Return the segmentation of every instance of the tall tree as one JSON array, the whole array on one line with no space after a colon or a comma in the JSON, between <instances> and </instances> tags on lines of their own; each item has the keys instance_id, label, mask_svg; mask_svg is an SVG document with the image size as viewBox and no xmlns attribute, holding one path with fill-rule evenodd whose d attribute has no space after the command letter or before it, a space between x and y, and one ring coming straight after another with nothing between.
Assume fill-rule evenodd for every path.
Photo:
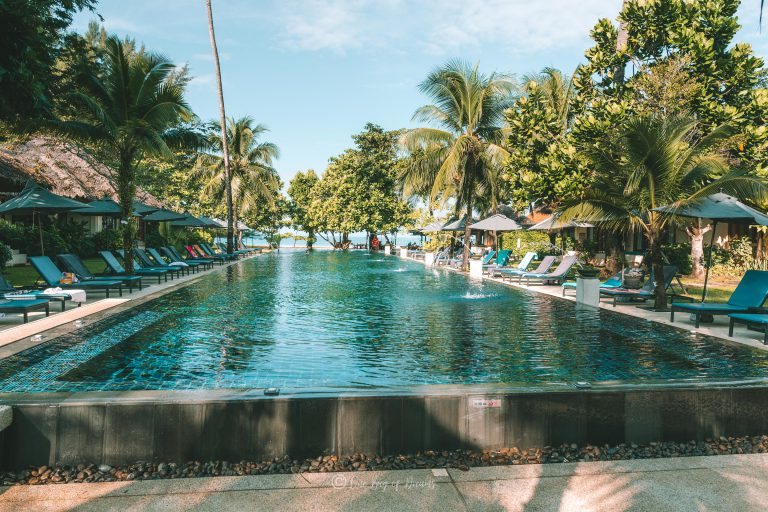
<instances>
[{"instance_id":1,"label":"tall tree","mask_svg":"<svg viewBox=\"0 0 768 512\"><path fill-rule=\"evenodd\" d=\"M656 282L655 297L655 309L666 310L666 292L664 287L662 242L665 230L680 219L673 213L663 214L654 210L659 207L669 205L679 208L692 203L705 196L722 190L735 196L753 198L765 195L765 187L762 181L743 171L730 169L727 160L713 151L724 140L732 135L733 129L727 126L720 127L696 141L693 136L698 124L691 119L671 117L650 116L635 118L628 122L612 155L593 147L584 148L597 172L595 185L585 190L582 196L565 204L561 216L563 220L580 219L622 233L631 230L642 233L649 245L651 263Z\"/></svg>"},{"instance_id":2,"label":"tall tree","mask_svg":"<svg viewBox=\"0 0 768 512\"><path fill-rule=\"evenodd\" d=\"M420 108L414 113L413 120L433 123L442 128L418 128L407 131L400 140L410 155L407 167L403 171L402 176L405 192L420 194L429 189L430 200L453 198L456 211L464 210L471 219L478 194L488 190L490 181L509 155L501 145L502 139L503 111L511 106L515 83L510 76L492 74L487 76L480 73L477 66L458 61L452 61L430 73L418 88L435 102ZM467 222L464 237L463 268L467 269L470 249L470 222Z\"/></svg>"},{"instance_id":3,"label":"tall tree","mask_svg":"<svg viewBox=\"0 0 768 512\"><path fill-rule=\"evenodd\" d=\"M217 123L209 124L208 150L200 153L195 164L194 176L203 178L203 191L206 196L219 200L223 199L227 193L231 193L233 201L232 210L233 225L244 214L261 206L271 207L274 199L274 191L279 180L276 170L272 166L275 159L279 157L279 148L271 142L260 141L260 136L269 130L248 116L234 120L230 118L227 123L226 142L229 149L229 173L225 167L221 140L218 135Z\"/></svg>"},{"instance_id":4,"label":"tall tree","mask_svg":"<svg viewBox=\"0 0 768 512\"><path fill-rule=\"evenodd\" d=\"M225 191L227 207L227 252L232 253L234 249L234 213L233 198L228 148L226 130L226 117L219 57L216 41L212 11L211 0L206 0L206 5L209 33L213 56L217 86L218 99L220 118L220 129L221 145L223 156L223 166L225 178Z\"/></svg>"},{"instance_id":5,"label":"tall tree","mask_svg":"<svg viewBox=\"0 0 768 512\"><path fill-rule=\"evenodd\" d=\"M301 229L307 233L307 248L311 250L315 241L315 225L309 213L312 199L313 190L319 181L318 177L314 171L310 169L305 172L298 172L289 183L288 192L290 199L290 211L292 224L295 229Z\"/></svg>"},{"instance_id":6,"label":"tall tree","mask_svg":"<svg viewBox=\"0 0 768 512\"><path fill-rule=\"evenodd\" d=\"M136 195L136 169L142 159L149 155L173 158L172 147L197 143L197 134L180 124L191 117L192 113L184 98L184 87L173 79L174 64L161 56L150 52L132 53L127 51L123 41L113 36L106 39L105 60L102 74L85 76L83 88L68 95L75 117L56 125L66 133L92 141L117 163L117 190L121 208L123 247L126 253L126 269L130 274L133 270L133 247L136 228L132 213L132 203Z\"/></svg>"}]
</instances>

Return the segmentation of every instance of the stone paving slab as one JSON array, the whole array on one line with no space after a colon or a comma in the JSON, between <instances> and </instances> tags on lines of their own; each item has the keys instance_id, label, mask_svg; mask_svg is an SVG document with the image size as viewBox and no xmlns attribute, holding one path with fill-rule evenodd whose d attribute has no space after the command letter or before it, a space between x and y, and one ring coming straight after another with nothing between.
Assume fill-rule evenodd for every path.
<instances>
[{"instance_id":1,"label":"stone paving slab","mask_svg":"<svg viewBox=\"0 0 768 512\"><path fill-rule=\"evenodd\" d=\"M75 511L192 510L196 511L247 510L399 511L420 510L455 511L547 511L570 512L657 511L661 512L742 511L763 511L768 509L768 454L666 459L474 468L466 472L450 469L448 473L431 470L379 471L369 472L228 477L88 484L0 487L0 511Z\"/></svg>"}]
</instances>

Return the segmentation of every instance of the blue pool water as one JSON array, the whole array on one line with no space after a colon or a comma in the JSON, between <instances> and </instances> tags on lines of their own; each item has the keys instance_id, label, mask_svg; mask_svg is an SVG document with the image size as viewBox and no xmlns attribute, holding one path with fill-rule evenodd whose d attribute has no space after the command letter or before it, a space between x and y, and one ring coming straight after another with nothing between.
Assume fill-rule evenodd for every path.
<instances>
[{"instance_id":1,"label":"blue pool water","mask_svg":"<svg viewBox=\"0 0 768 512\"><path fill-rule=\"evenodd\" d=\"M190 286L0 361L0 392L16 392L277 387L298 390L406 389L431 384L507 384L512 386L573 385L575 381L632 383L753 379L768 377L768 353L605 311L579 311L572 302L491 283L477 283L450 272L427 269L418 263L362 252L286 252L254 258L205 277Z\"/></svg>"}]
</instances>

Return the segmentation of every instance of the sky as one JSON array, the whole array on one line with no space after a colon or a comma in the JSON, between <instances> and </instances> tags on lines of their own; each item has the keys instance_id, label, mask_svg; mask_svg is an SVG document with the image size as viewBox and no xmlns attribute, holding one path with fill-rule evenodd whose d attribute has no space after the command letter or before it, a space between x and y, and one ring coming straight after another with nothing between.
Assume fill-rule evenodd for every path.
<instances>
[{"instance_id":1,"label":"sky","mask_svg":"<svg viewBox=\"0 0 768 512\"><path fill-rule=\"evenodd\" d=\"M409 128L414 110L430 101L417 90L418 83L432 70L454 57L479 64L481 71L510 73L519 76L550 66L571 74L591 44L588 33L600 17L615 19L622 0L262 0L213 0L214 19L221 62L227 116L250 116L270 129L263 139L276 143L282 152L275 166L286 184L297 171L311 169L322 173L331 157L352 146L351 135L360 132L368 121L389 129ZM180 65L187 63L194 78L188 88L188 100L195 113L204 120L218 119L218 108L204 0L100 0L94 12L79 13L72 28L84 32L89 21L101 15L108 32L134 38ZM758 0L744 0L738 13L742 28L736 40L751 43L759 57L768 57L768 36L758 31Z\"/></svg>"}]
</instances>

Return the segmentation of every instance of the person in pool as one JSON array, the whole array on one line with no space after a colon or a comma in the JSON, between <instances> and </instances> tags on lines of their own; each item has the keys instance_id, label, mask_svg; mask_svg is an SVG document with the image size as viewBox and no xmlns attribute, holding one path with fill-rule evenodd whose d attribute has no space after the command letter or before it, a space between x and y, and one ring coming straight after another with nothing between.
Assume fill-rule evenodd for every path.
<instances>
[{"instance_id":1,"label":"person in pool","mask_svg":"<svg viewBox=\"0 0 768 512\"><path fill-rule=\"evenodd\" d=\"M380 246L380 242L377 236L373 235L371 242L371 246L372 250L377 251L379 250Z\"/></svg>"}]
</instances>

